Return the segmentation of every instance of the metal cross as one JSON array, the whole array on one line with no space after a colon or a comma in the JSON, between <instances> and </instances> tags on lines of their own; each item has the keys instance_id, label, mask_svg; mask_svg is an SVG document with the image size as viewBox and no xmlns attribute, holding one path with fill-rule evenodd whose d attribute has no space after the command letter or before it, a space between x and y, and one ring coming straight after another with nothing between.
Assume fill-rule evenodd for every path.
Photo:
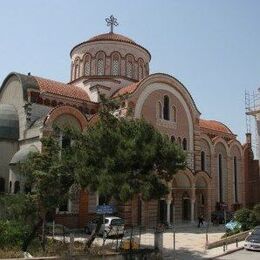
<instances>
[{"instance_id":1,"label":"metal cross","mask_svg":"<svg viewBox=\"0 0 260 260\"><path fill-rule=\"evenodd\" d=\"M113 33L113 28L114 26L118 26L120 24L117 22L117 18L115 18L112 14L110 17L105 19L106 23L107 21L107 26L110 26L110 33Z\"/></svg>"}]
</instances>

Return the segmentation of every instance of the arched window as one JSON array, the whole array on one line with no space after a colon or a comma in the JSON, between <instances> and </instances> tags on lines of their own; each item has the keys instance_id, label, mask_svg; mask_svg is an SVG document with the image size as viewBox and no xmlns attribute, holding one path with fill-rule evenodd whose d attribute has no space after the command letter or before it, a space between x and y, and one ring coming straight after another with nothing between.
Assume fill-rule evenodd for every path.
<instances>
[{"instance_id":1,"label":"arched window","mask_svg":"<svg viewBox=\"0 0 260 260\"><path fill-rule=\"evenodd\" d=\"M113 54L112 61L112 74L113 76L117 76L121 73L119 73L120 69L120 66L119 55L115 54L114 56Z\"/></svg>"},{"instance_id":2,"label":"arched window","mask_svg":"<svg viewBox=\"0 0 260 260\"><path fill-rule=\"evenodd\" d=\"M88 76L90 75L90 70L91 66L90 61L90 55L89 55L85 56L84 73L87 77Z\"/></svg>"},{"instance_id":3,"label":"arched window","mask_svg":"<svg viewBox=\"0 0 260 260\"><path fill-rule=\"evenodd\" d=\"M181 143L181 138L179 137L178 136L177 141L178 144L181 148L182 141Z\"/></svg>"},{"instance_id":4,"label":"arched window","mask_svg":"<svg viewBox=\"0 0 260 260\"><path fill-rule=\"evenodd\" d=\"M12 191L12 181L10 181L9 184L9 193L13 192Z\"/></svg>"},{"instance_id":5,"label":"arched window","mask_svg":"<svg viewBox=\"0 0 260 260\"><path fill-rule=\"evenodd\" d=\"M97 62L97 75L101 76L104 75L104 60L101 58L99 58Z\"/></svg>"},{"instance_id":6,"label":"arched window","mask_svg":"<svg viewBox=\"0 0 260 260\"><path fill-rule=\"evenodd\" d=\"M175 106L172 106L172 118L173 122L177 122L177 111Z\"/></svg>"},{"instance_id":7,"label":"arched window","mask_svg":"<svg viewBox=\"0 0 260 260\"><path fill-rule=\"evenodd\" d=\"M126 66L126 76L129 78L133 78L134 72L133 63L133 59L132 57L128 57L127 59Z\"/></svg>"},{"instance_id":8,"label":"arched window","mask_svg":"<svg viewBox=\"0 0 260 260\"><path fill-rule=\"evenodd\" d=\"M218 168L219 184L219 198L220 202L223 202L223 188L222 184L223 186L222 179L223 179L222 172L223 171L222 166L222 156L223 155L219 154L218 159Z\"/></svg>"},{"instance_id":9,"label":"arched window","mask_svg":"<svg viewBox=\"0 0 260 260\"><path fill-rule=\"evenodd\" d=\"M237 182L237 158L236 155L233 159L234 176L234 196L235 202L238 202L238 197Z\"/></svg>"},{"instance_id":10,"label":"arched window","mask_svg":"<svg viewBox=\"0 0 260 260\"><path fill-rule=\"evenodd\" d=\"M201 170L204 171L205 171L205 152L203 151L201 151Z\"/></svg>"},{"instance_id":11,"label":"arched window","mask_svg":"<svg viewBox=\"0 0 260 260\"><path fill-rule=\"evenodd\" d=\"M171 142L174 143L176 142L175 136L171 136Z\"/></svg>"},{"instance_id":12,"label":"arched window","mask_svg":"<svg viewBox=\"0 0 260 260\"><path fill-rule=\"evenodd\" d=\"M185 150L186 152L187 148L187 140L185 137L182 142L182 146L183 150Z\"/></svg>"},{"instance_id":13,"label":"arched window","mask_svg":"<svg viewBox=\"0 0 260 260\"><path fill-rule=\"evenodd\" d=\"M0 192L5 192L5 179L1 177L0 180Z\"/></svg>"},{"instance_id":14,"label":"arched window","mask_svg":"<svg viewBox=\"0 0 260 260\"><path fill-rule=\"evenodd\" d=\"M19 181L15 181L14 186L14 193L18 193L20 190L20 182Z\"/></svg>"},{"instance_id":15,"label":"arched window","mask_svg":"<svg viewBox=\"0 0 260 260\"><path fill-rule=\"evenodd\" d=\"M169 105L169 98L166 94L164 97L163 112L163 119L168 120L170 120Z\"/></svg>"},{"instance_id":16,"label":"arched window","mask_svg":"<svg viewBox=\"0 0 260 260\"><path fill-rule=\"evenodd\" d=\"M158 112L158 118L162 119L162 105L160 101L158 103L158 109L157 114Z\"/></svg>"}]
</instances>

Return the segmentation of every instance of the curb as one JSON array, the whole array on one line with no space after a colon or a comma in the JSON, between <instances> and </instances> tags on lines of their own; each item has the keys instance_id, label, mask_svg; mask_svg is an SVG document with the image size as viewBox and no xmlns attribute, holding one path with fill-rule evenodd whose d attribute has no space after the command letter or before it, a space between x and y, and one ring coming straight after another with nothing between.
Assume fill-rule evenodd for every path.
<instances>
[{"instance_id":1,"label":"curb","mask_svg":"<svg viewBox=\"0 0 260 260\"><path fill-rule=\"evenodd\" d=\"M228 251L224 253L213 257L207 258L205 259L216 259L223 256L228 255L237 251L244 249L244 247L242 246L237 248L236 248Z\"/></svg>"}]
</instances>

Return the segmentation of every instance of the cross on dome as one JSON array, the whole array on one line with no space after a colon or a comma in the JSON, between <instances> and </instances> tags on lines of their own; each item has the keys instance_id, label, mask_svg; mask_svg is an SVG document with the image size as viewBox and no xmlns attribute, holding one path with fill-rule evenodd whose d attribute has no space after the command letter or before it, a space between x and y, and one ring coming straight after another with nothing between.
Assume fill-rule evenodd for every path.
<instances>
[{"instance_id":1,"label":"cross on dome","mask_svg":"<svg viewBox=\"0 0 260 260\"><path fill-rule=\"evenodd\" d=\"M113 33L113 28L114 26L118 26L120 24L117 22L117 18L115 18L112 14L110 17L105 19L106 23L107 21L107 26L110 26L110 33Z\"/></svg>"}]
</instances>

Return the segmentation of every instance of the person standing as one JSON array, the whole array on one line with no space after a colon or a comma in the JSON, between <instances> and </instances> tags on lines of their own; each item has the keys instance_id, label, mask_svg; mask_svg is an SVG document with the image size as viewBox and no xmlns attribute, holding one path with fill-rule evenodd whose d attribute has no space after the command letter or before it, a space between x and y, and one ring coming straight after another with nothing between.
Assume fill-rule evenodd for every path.
<instances>
[{"instance_id":1,"label":"person standing","mask_svg":"<svg viewBox=\"0 0 260 260\"><path fill-rule=\"evenodd\" d=\"M202 227L200 226L202 225L203 227L203 223L204 219L202 213L198 218L198 228Z\"/></svg>"}]
</instances>

